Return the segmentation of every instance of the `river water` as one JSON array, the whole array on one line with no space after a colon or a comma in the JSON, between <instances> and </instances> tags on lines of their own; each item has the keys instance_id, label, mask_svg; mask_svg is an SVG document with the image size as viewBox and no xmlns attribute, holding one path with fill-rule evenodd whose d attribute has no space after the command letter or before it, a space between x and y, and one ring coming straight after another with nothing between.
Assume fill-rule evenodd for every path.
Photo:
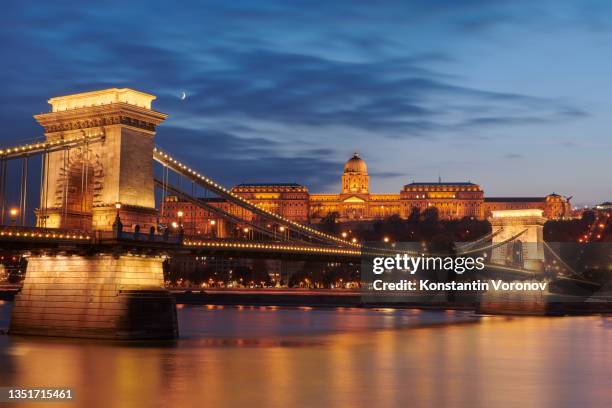
<instances>
[{"instance_id":1,"label":"river water","mask_svg":"<svg viewBox=\"0 0 612 408\"><path fill-rule=\"evenodd\" d=\"M330 309L255 307L179 306L180 341L154 343L112 342L22 337L0 335L0 386L42 387L72 387L76 398L73 403L16 404L12 406L127 407L372 407L400 406L405 407L612 407L612 317L570 317L556 318L534 317L477 317L467 312L449 312L383 309L374 310L342 308ZM8 327L11 302L0 302L0 331Z\"/></svg>"}]
</instances>

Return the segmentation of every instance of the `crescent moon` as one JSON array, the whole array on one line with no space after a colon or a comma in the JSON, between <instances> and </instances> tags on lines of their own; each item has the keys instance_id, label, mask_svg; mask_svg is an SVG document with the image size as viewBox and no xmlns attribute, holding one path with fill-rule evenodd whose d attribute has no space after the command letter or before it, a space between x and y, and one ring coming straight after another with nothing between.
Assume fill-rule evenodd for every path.
<instances>
[{"instance_id":1,"label":"crescent moon","mask_svg":"<svg viewBox=\"0 0 612 408\"><path fill-rule=\"evenodd\" d=\"M180 99L183 100L185 100L187 95L186 96L186 92L183 91Z\"/></svg>"}]
</instances>

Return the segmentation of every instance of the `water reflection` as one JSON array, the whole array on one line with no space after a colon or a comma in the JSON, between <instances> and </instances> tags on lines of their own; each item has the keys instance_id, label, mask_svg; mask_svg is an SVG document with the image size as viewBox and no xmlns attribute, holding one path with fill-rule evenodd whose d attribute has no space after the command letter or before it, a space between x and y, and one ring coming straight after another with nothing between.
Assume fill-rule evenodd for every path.
<instances>
[{"instance_id":1,"label":"water reflection","mask_svg":"<svg viewBox=\"0 0 612 408\"><path fill-rule=\"evenodd\" d=\"M608 406L612 396L608 382L612 375L611 319L596 317L562 318L510 318L488 317L476 319L468 314L418 311L345 309L310 310L258 307L249 308L186 306L178 311L183 338L175 342L149 343L118 343L0 336L0 385L41 386L70 386L75 388L79 406L97 407L120 406L240 406L329 407L420 406L521 406L525 407ZM0 311L0 321L5 321L8 305L2 305Z\"/></svg>"}]
</instances>

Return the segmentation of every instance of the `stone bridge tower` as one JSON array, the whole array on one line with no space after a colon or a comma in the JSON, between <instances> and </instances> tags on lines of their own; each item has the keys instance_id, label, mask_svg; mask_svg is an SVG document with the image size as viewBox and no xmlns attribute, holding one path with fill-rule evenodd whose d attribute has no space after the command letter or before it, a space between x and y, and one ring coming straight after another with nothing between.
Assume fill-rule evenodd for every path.
<instances>
[{"instance_id":1,"label":"stone bridge tower","mask_svg":"<svg viewBox=\"0 0 612 408\"><path fill-rule=\"evenodd\" d=\"M541 209L521 209L519 210L507 210L493 211L492 216L489 220L492 226L493 238L493 244L506 241L522 232L516 239L506 244L499 246L493 250L491 262L497 264L514 266L535 271L541 271L544 258L544 250L543 227L547 219L543 217Z\"/></svg>"},{"instance_id":2,"label":"stone bridge tower","mask_svg":"<svg viewBox=\"0 0 612 408\"><path fill-rule=\"evenodd\" d=\"M145 231L156 224L157 214L155 207L152 159L156 126L166 119L166 115L150 108L155 96L127 88L102 90L52 98L48 101L51 106L51 112L33 116L44 128L47 141L85 137L105 136L101 141L48 153L45 162L45 176L42 184L41 203L37 213L37 224L42 227L93 230L111 230L117 210L115 204L121 202L120 215L125 229L130 230L137 224Z\"/></svg>"},{"instance_id":3,"label":"stone bridge tower","mask_svg":"<svg viewBox=\"0 0 612 408\"><path fill-rule=\"evenodd\" d=\"M116 214L116 203L121 202L120 216L127 230L137 224L145 228L156 223L153 170L153 155L155 127L165 119L166 115L152 110L150 105L155 96L133 90L112 88L105 90L53 98L49 100L53 111L34 116L43 127L48 141L92 137L88 144L47 152L40 207L37 211L37 225L53 228L75 228L89 230L110 230ZM40 253L36 251L28 258L26 277L22 289L15 299L9 331L14 334L119 339L174 338L178 336L175 302L172 296L164 287L162 256L115 253Z\"/></svg>"}]
</instances>

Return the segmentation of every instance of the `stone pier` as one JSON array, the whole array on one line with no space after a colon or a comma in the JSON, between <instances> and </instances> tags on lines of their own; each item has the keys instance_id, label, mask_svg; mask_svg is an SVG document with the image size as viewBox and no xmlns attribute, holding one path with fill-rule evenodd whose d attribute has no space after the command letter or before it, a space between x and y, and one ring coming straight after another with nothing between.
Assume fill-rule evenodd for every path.
<instances>
[{"instance_id":1,"label":"stone pier","mask_svg":"<svg viewBox=\"0 0 612 408\"><path fill-rule=\"evenodd\" d=\"M62 256L44 256L38 255L29 257L26 275L22 291L16 296L10 328L12 334L111 339L175 339L178 335L176 309L173 297L163 286L162 257L97 255L91 256L74 255Z\"/></svg>"},{"instance_id":2,"label":"stone pier","mask_svg":"<svg viewBox=\"0 0 612 408\"><path fill-rule=\"evenodd\" d=\"M477 308L477 313L487 314L516 315L545 315L549 314L548 305L548 301L550 294L548 290L528 291L498 291L490 290L481 294Z\"/></svg>"}]
</instances>

